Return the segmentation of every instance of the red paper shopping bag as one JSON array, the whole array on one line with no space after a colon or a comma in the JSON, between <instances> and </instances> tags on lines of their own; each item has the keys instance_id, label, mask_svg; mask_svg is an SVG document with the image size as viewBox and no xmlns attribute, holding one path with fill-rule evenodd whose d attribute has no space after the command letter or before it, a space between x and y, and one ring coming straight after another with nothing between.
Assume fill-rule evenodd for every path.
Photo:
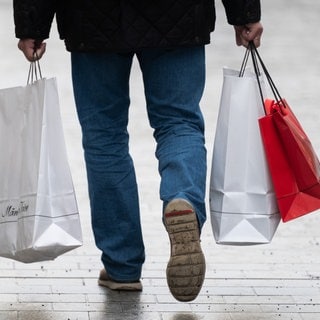
<instances>
[{"instance_id":1,"label":"red paper shopping bag","mask_svg":"<svg viewBox=\"0 0 320 320\"><path fill-rule=\"evenodd\" d=\"M306 214L320 208L320 163L310 141L296 117L285 100L282 99L278 101L272 100L265 100L265 106L266 116L259 119L259 125L269 167L277 199L279 210L283 221L285 222Z\"/></svg>"}]
</instances>

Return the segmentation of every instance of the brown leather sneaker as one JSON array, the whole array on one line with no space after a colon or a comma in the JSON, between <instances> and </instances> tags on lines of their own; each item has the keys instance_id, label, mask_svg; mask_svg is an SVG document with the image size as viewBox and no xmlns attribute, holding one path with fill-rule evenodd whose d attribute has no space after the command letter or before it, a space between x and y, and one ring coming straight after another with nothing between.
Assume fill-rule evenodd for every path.
<instances>
[{"instance_id":1,"label":"brown leather sneaker","mask_svg":"<svg viewBox=\"0 0 320 320\"><path fill-rule=\"evenodd\" d=\"M112 290L127 291L142 291L142 285L140 281L139 280L132 282L117 282L114 280L110 278L105 269L102 269L99 276L98 283L101 287L102 286L106 287Z\"/></svg>"}]
</instances>

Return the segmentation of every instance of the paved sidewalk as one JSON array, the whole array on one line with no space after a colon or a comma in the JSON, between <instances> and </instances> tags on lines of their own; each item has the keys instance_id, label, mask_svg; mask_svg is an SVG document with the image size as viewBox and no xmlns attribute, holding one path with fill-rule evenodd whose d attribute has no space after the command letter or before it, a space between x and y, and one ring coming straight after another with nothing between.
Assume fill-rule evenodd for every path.
<instances>
[{"instance_id":1,"label":"paved sidewalk","mask_svg":"<svg viewBox=\"0 0 320 320\"><path fill-rule=\"evenodd\" d=\"M69 57L53 29L48 45L48 53L42 61L42 72L46 77L56 76L58 80L63 120L69 157L81 214L84 236L84 246L51 262L30 264L24 264L0 258L0 320L103 320L107 319L154 320L320 320L320 213L317 212L280 226L272 243L268 245L244 247L219 246L214 243L209 220L204 229L202 242L207 260L207 276L200 295L193 303L179 303L172 298L166 285L165 271L169 250L169 240L160 219L161 203L158 198L159 179L154 154L155 146L146 116L141 76L136 62L133 67L131 83L132 101L130 129L132 154L135 160L141 199L141 217L144 230L147 258L143 273L143 293L125 293L111 292L97 286L97 276L101 267L100 256L94 245L91 230L84 165L82 157L80 131L75 112L71 86ZM318 38L320 2L312 0L269 0L262 2L265 31L260 52L281 92L288 100L301 121L320 156L319 113L320 89L320 43ZM226 65L238 69L245 49L235 47L232 27L227 25L221 2L217 0L218 21L212 44L207 49L207 85L202 105L206 120L209 167L222 80L222 67ZM0 0L0 55L0 88L26 84L28 65L16 47L13 31L11 0Z\"/></svg>"}]
</instances>

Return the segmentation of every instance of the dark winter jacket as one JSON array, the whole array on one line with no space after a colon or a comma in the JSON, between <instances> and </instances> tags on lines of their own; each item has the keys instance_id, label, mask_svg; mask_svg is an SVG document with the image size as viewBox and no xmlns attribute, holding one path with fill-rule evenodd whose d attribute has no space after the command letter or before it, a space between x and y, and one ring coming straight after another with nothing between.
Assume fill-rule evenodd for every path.
<instances>
[{"instance_id":1,"label":"dark winter jacket","mask_svg":"<svg viewBox=\"0 0 320 320\"><path fill-rule=\"evenodd\" d=\"M210 33L214 30L215 18L214 0L14 0L14 13L16 36L21 39L30 38L42 40L48 38L54 15L56 16L60 37L65 40L66 46L69 51L136 51L143 48L161 47L166 48L181 46L203 45L210 42ZM235 25L242 25L260 20L260 0L222 0L226 9L227 18L229 23Z\"/></svg>"}]
</instances>

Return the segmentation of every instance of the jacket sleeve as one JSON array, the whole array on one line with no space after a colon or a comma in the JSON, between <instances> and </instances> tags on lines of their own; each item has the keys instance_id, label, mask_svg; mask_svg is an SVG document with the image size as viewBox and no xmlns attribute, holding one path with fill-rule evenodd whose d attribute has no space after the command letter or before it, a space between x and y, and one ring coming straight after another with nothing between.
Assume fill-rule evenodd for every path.
<instances>
[{"instance_id":1,"label":"jacket sleeve","mask_svg":"<svg viewBox=\"0 0 320 320\"><path fill-rule=\"evenodd\" d=\"M49 37L50 30L53 19L55 13L56 3L57 0L13 0L14 17L15 29L15 34L17 38L21 39L30 38L35 39L39 39L43 40Z\"/></svg>"},{"instance_id":2,"label":"jacket sleeve","mask_svg":"<svg viewBox=\"0 0 320 320\"><path fill-rule=\"evenodd\" d=\"M261 11L260 0L222 0L224 7L225 7L228 23L232 25L243 25L260 21L261 15Z\"/></svg>"}]
</instances>

